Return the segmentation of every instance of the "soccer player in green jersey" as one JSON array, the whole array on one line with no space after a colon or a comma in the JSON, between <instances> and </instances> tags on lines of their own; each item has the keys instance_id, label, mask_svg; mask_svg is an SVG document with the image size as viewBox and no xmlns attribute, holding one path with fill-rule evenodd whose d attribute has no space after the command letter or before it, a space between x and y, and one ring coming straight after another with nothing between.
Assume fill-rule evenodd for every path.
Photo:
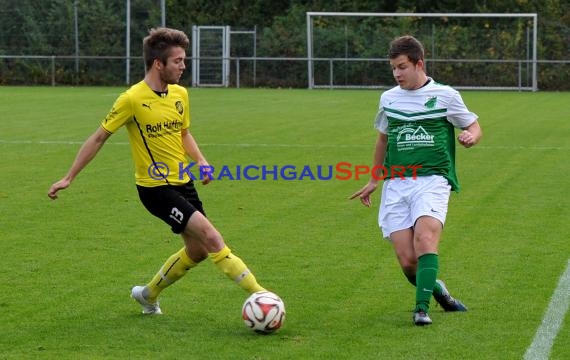
<instances>
[{"instance_id":1,"label":"soccer player in green jersey","mask_svg":"<svg viewBox=\"0 0 570 360\"><path fill-rule=\"evenodd\" d=\"M241 259L232 253L217 230L206 217L192 179L186 170L189 166L187 155L205 170L209 165L190 132L190 111L188 93L185 87L177 85L185 67L186 50L189 45L189 39L182 31L166 28L151 29L143 44L143 54L146 72L144 79L120 95L98 129L82 145L67 175L52 185L47 196L56 200L58 191L67 188L85 166L93 159L109 137L124 125L127 130L135 166L135 178L140 200L148 211L171 226L173 232L181 235L185 246L169 257L153 278L144 286L134 286L130 294L142 307L144 314L162 314L158 299L160 292L178 280L199 263L208 258L231 279L248 292L252 293L264 290ZM202 183L207 184L212 179L206 174L201 173Z\"/></svg>"},{"instance_id":2,"label":"soccer player in green jersey","mask_svg":"<svg viewBox=\"0 0 570 360\"><path fill-rule=\"evenodd\" d=\"M467 109L459 93L454 88L437 83L425 73L424 51L422 44L412 36L403 36L393 40L390 45L389 55L393 76L399 85L381 94L375 126L379 133L376 142L373 164L379 168L402 170L395 174L389 174L383 184L378 222L384 237L389 239L402 269L409 282L416 286L416 302L412 321L417 325L430 325L432 321L428 314L431 295L446 311L467 311L465 305L451 296L444 283L437 279L439 265L438 254L438 245L446 217L450 192L460 190L455 169L455 128L460 129L456 140L463 146L468 148L478 143L482 135L477 115ZM383 174L373 171L369 182L349 198L359 198L364 206L371 207L370 196L376 189Z\"/></svg>"}]
</instances>

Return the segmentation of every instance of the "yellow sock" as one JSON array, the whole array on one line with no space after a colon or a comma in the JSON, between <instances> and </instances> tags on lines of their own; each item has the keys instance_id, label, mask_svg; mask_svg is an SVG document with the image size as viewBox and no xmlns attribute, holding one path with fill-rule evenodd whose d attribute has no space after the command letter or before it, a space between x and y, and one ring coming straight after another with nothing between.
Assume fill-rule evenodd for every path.
<instances>
[{"instance_id":1,"label":"yellow sock","mask_svg":"<svg viewBox=\"0 0 570 360\"><path fill-rule=\"evenodd\" d=\"M254 276L240 258L231 253L231 251L227 246L217 253L211 253L210 256L215 265L226 274L229 278L233 280L242 288L250 293L266 290L258 284Z\"/></svg>"},{"instance_id":2,"label":"yellow sock","mask_svg":"<svg viewBox=\"0 0 570 360\"><path fill-rule=\"evenodd\" d=\"M171 285L185 275L190 268L194 267L198 264L194 262L187 255L185 247L180 250L169 258L164 264L158 272L146 286L148 290L147 300L154 303L162 290Z\"/></svg>"}]
</instances>

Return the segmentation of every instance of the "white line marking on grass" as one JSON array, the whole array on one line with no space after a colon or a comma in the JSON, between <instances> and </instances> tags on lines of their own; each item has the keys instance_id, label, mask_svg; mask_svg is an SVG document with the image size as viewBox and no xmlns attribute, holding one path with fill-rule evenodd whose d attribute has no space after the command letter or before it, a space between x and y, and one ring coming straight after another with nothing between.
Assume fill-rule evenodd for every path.
<instances>
[{"instance_id":1,"label":"white line marking on grass","mask_svg":"<svg viewBox=\"0 0 570 360\"><path fill-rule=\"evenodd\" d=\"M363 147L370 148L370 145L366 145L362 144L361 145L355 144L268 144L264 143L254 144L210 144L206 143L204 144L200 144L200 146L208 146L239 147L270 147L293 148L359 148Z\"/></svg>"},{"instance_id":2,"label":"white line marking on grass","mask_svg":"<svg viewBox=\"0 0 570 360\"><path fill-rule=\"evenodd\" d=\"M553 343L564 320L565 316L570 304L570 258L568 264L558 283L540 327L538 329L532 343L525 353L524 360L535 360L548 359L552 348Z\"/></svg>"},{"instance_id":3,"label":"white line marking on grass","mask_svg":"<svg viewBox=\"0 0 570 360\"><path fill-rule=\"evenodd\" d=\"M569 150L570 148L566 147L556 146L542 146L538 145L534 146L525 146L521 145L503 146L500 145L494 146L479 145L474 148L489 150Z\"/></svg>"},{"instance_id":4,"label":"white line marking on grass","mask_svg":"<svg viewBox=\"0 0 570 360\"><path fill-rule=\"evenodd\" d=\"M279 144L257 143L240 143L236 144L222 143L201 143L200 146L227 147L270 147L293 148L346 148L365 147L369 149L370 145L346 144ZM84 143L84 141L58 141L40 140L36 141L26 140L0 140L0 144L33 144L66 145L80 145ZM110 142L107 144L118 145L128 145L128 142Z\"/></svg>"},{"instance_id":5,"label":"white line marking on grass","mask_svg":"<svg viewBox=\"0 0 570 360\"><path fill-rule=\"evenodd\" d=\"M367 144L280 144L258 143L239 143L235 144L223 143L201 143L200 146L225 147L264 147L287 148L369 148L373 145ZM38 140L34 141L28 140L6 140L0 139L0 144L38 144L47 145L81 145L85 141L46 140ZM550 146L518 146L479 146L476 148L487 150L570 150L570 147ZM128 142L110 142L107 144L118 145L128 145Z\"/></svg>"}]
</instances>

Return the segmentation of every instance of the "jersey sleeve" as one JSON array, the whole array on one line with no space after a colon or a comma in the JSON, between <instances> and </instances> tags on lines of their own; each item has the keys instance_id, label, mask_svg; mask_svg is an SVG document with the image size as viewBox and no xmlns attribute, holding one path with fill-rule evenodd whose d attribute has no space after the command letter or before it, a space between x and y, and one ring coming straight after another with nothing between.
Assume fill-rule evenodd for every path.
<instances>
[{"instance_id":1,"label":"jersey sleeve","mask_svg":"<svg viewBox=\"0 0 570 360\"><path fill-rule=\"evenodd\" d=\"M380 132L384 134L386 134L388 130L388 122L384 108L383 103L383 98L381 97L380 99L379 108L375 118L374 125L375 128Z\"/></svg>"},{"instance_id":2,"label":"jersey sleeve","mask_svg":"<svg viewBox=\"0 0 570 360\"><path fill-rule=\"evenodd\" d=\"M188 90L184 89L184 111L183 124L182 129L188 129L190 126L190 120L191 122L190 115L190 102Z\"/></svg>"},{"instance_id":3,"label":"jersey sleeve","mask_svg":"<svg viewBox=\"0 0 570 360\"><path fill-rule=\"evenodd\" d=\"M456 128L466 128L478 119L478 116L474 113L469 111L466 106L459 92L456 92L455 95L451 99L448 105L447 116L448 121Z\"/></svg>"},{"instance_id":4,"label":"jersey sleeve","mask_svg":"<svg viewBox=\"0 0 570 360\"><path fill-rule=\"evenodd\" d=\"M130 98L126 92L118 97L113 105L113 106L104 119L101 124L102 128L109 133L114 133L121 127L133 118L133 111L131 103Z\"/></svg>"}]
</instances>

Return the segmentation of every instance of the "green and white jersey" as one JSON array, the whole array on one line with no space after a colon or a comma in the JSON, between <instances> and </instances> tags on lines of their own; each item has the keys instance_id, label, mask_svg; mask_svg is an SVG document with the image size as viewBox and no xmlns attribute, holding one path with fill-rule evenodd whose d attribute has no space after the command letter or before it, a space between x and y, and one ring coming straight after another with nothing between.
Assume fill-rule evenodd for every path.
<instances>
[{"instance_id":1,"label":"green and white jersey","mask_svg":"<svg viewBox=\"0 0 570 360\"><path fill-rule=\"evenodd\" d=\"M430 78L429 83L417 90L405 90L397 86L383 93L380 98L379 110L375 120L375 128L380 132L388 135L388 143L384 165L388 170L392 166L401 166L406 167L405 177L411 179L415 170L417 176L440 175L446 178L454 191L460 190L455 169L455 133L454 128L466 128L477 120L478 116L467 109L459 92L448 86L440 84ZM410 165L417 168L408 168Z\"/></svg>"}]
</instances>

